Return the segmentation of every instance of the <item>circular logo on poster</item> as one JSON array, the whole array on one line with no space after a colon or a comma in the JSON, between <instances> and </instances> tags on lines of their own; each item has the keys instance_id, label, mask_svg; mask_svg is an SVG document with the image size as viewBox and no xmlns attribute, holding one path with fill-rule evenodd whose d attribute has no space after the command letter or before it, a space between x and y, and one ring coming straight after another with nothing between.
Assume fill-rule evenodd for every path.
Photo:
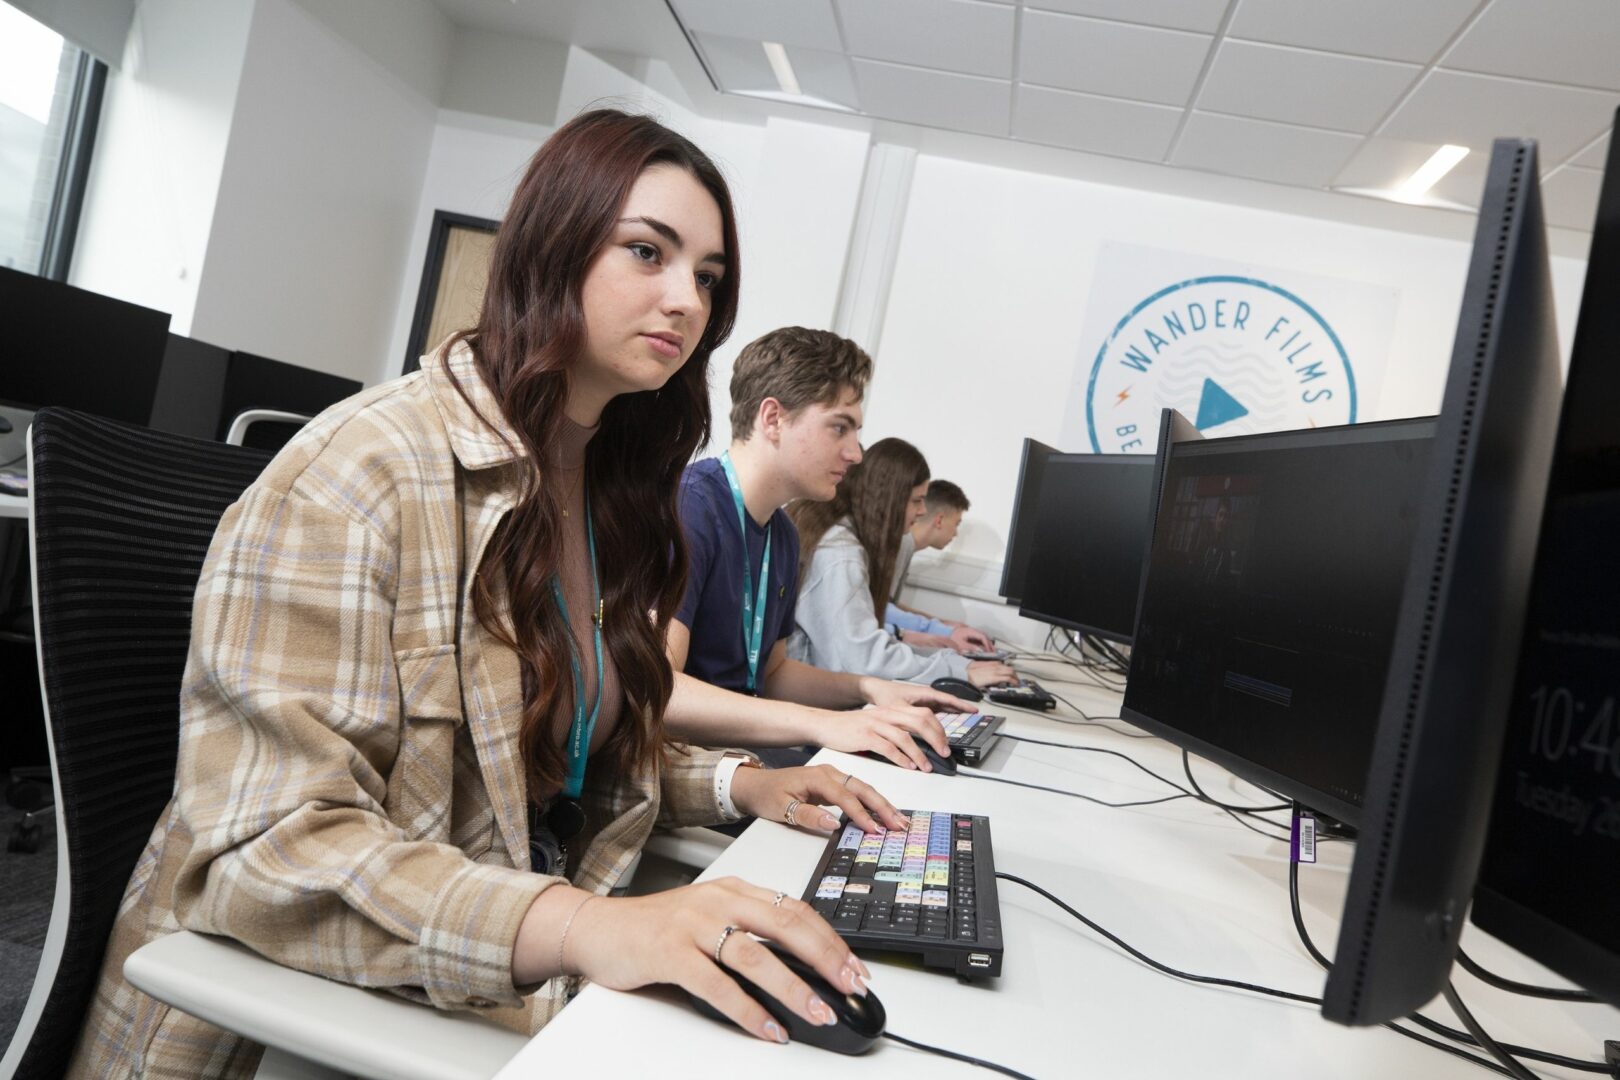
<instances>
[{"instance_id":1,"label":"circular logo on poster","mask_svg":"<svg viewBox=\"0 0 1620 1080\"><path fill-rule=\"evenodd\" d=\"M1086 420L1094 453L1155 452L1161 408L1176 408L1202 432L1214 437L1352 423L1358 414L1353 369L1338 336L1314 309L1286 289L1257 279L1223 275L1196 278L1162 288L1136 305L1115 327L1098 350L1086 391Z\"/></svg>"}]
</instances>

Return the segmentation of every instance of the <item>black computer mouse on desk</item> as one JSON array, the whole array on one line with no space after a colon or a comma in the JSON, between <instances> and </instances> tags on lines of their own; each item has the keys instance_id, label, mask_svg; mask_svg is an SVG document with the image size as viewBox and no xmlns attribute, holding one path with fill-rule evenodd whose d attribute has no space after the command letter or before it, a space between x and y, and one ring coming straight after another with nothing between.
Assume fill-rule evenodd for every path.
<instances>
[{"instance_id":1,"label":"black computer mouse on desk","mask_svg":"<svg viewBox=\"0 0 1620 1080\"><path fill-rule=\"evenodd\" d=\"M930 686L935 690L955 696L968 701L977 702L983 700L983 692L969 681L952 677L943 677L933 681Z\"/></svg>"},{"instance_id":2,"label":"black computer mouse on desk","mask_svg":"<svg viewBox=\"0 0 1620 1080\"><path fill-rule=\"evenodd\" d=\"M773 942L761 942L831 1008L837 1019L837 1024L826 1026L812 1024L737 971L728 971L742 989L760 1003L788 1034L790 1040L847 1055L861 1054L867 1051L883 1033L886 1022L885 1009L872 992L863 997L836 989L806 962ZM702 998L688 993L699 1012L729 1025L734 1023Z\"/></svg>"},{"instance_id":3,"label":"black computer mouse on desk","mask_svg":"<svg viewBox=\"0 0 1620 1080\"><path fill-rule=\"evenodd\" d=\"M919 735L912 734L913 741L922 752L931 765L935 773L946 775L955 775L957 771L957 764L951 756L941 757L936 750Z\"/></svg>"}]
</instances>

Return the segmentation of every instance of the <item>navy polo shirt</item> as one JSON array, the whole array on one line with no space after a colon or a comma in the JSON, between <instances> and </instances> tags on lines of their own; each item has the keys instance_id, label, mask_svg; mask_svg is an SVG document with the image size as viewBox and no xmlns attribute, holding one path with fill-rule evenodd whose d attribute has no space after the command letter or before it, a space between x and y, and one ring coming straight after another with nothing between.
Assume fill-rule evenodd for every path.
<instances>
[{"instance_id":1,"label":"navy polo shirt","mask_svg":"<svg viewBox=\"0 0 1620 1080\"><path fill-rule=\"evenodd\" d=\"M685 672L724 689L746 693L748 664L742 621L744 558L737 513L725 472L717 457L689 464L682 477L679 512L691 562L686 593L675 617L691 631ZM759 675L762 680L774 644L793 633L799 561L799 541L795 527L780 507L770 518L772 552L769 583L767 589ZM750 583L757 583L766 530L745 513L747 533L747 572Z\"/></svg>"}]
</instances>

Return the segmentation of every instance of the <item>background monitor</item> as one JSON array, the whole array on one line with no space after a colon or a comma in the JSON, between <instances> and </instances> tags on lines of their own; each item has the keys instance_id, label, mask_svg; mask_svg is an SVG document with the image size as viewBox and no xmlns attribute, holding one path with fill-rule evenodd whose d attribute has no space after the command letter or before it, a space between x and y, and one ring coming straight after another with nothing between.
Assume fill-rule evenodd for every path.
<instances>
[{"instance_id":1,"label":"background monitor","mask_svg":"<svg viewBox=\"0 0 1620 1080\"><path fill-rule=\"evenodd\" d=\"M1356 823L1421 501L1435 424L1429 418L1203 440L1180 414L1166 410L1162 425L1155 508L1122 717L1244 777L1348 823Z\"/></svg>"},{"instance_id":2,"label":"background monitor","mask_svg":"<svg viewBox=\"0 0 1620 1080\"><path fill-rule=\"evenodd\" d=\"M1472 917L1479 927L1620 1007L1620 918L1616 918L1616 898L1620 896L1620 591L1620 574L1615 571L1614 538L1620 535L1620 304L1620 152L1620 141L1610 147L1572 354L1518 666Z\"/></svg>"},{"instance_id":3,"label":"background monitor","mask_svg":"<svg viewBox=\"0 0 1620 1080\"><path fill-rule=\"evenodd\" d=\"M169 333L150 419L150 426L158 430L205 439L216 439L222 398L230 354L230 350L177 334Z\"/></svg>"},{"instance_id":4,"label":"background monitor","mask_svg":"<svg viewBox=\"0 0 1620 1080\"><path fill-rule=\"evenodd\" d=\"M360 391L362 384L357 381L236 350L230 355L214 438L223 440L236 416L249 409L269 409L313 417L329 406Z\"/></svg>"},{"instance_id":5,"label":"background monitor","mask_svg":"<svg viewBox=\"0 0 1620 1080\"><path fill-rule=\"evenodd\" d=\"M1013 604L1021 601L1024 577L1034 526L1034 510L1046 459L1059 451L1033 439L1026 438L1023 444L1012 519L1009 526L1007 546L999 594Z\"/></svg>"},{"instance_id":6,"label":"background monitor","mask_svg":"<svg viewBox=\"0 0 1620 1080\"><path fill-rule=\"evenodd\" d=\"M1034 526L1025 574L1020 614L1039 621L1129 644L1134 630L1139 583L1153 507L1155 459L1143 454L1084 454L1051 454L1046 460L1034 513Z\"/></svg>"},{"instance_id":7,"label":"background monitor","mask_svg":"<svg viewBox=\"0 0 1620 1080\"><path fill-rule=\"evenodd\" d=\"M1386 1022L1413 1012L1444 989L1479 865L1513 680L1558 418L1560 371L1535 142L1498 139L1491 155L1433 452L1422 486L1422 518L1408 573L1335 960L1324 994L1323 1014L1336 1022L1360 1025Z\"/></svg>"},{"instance_id":8,"label":"background monitor","mask_svg":"<svg viewBox=\"0 0 1620 1080\"><path fill-rule=\"evenodd\" d=\"M4 334L0 336L0 402L29 411L48 406L65 406L136 425L148 424L167 340L169 314L12 269L0 267L0 311L7 313Z\"/></svg>"}]
</instances>

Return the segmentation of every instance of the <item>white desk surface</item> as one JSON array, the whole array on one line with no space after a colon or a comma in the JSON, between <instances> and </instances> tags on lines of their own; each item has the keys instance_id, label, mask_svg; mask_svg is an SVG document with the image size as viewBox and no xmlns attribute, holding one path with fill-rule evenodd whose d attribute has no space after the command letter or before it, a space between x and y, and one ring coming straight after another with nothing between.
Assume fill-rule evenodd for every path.
<instances>
[{"instance_id":1,"label":"white desk surface","mask_svg":"<svg viewBox=\"0 0 1620 1080\"><path fill-rule=\"evenodd\" d=\"M1044 1080L1063 1077L1480 1078L1484 1070L1380 1028L1350 1029L1329 1023L1311 1006L1168 978L1127 956L1036 894L1005 880L999 883L1005 951L1002 977L973 985L892 954L865 954L892 1033L1001 1063ZM997 868L1037 882L1160 963L1319 996L1325 979L1294 935L1288 899L1288 845L1245 830L1217 809L1189 800L1115 810L1062 796L967 778L911 774L869 759L824 751L818 757L873 783L900 806L989 814ZM985 1078L986 1071L883 1041L862 1057L838 1057L805 1045L775 1046L699 1015L679 993L664 988L624 994L591 985L498 1073L498 1080L555 1076L560 1069L598 1067L620 1076L713 1077L720 1073L781 1077L914 1075ZM1457 988L1493 1037L1599 1061L1603 1037L1620 1037L1620 1014L1611 1008L1516 998L1456 972ZM984 764L985 772L1118 801L1174 793L1119 758L1003 741ZM733 875L798 896L809 880L825 839L771 822L757 822L709 867L703 878ZM1180 752L1158 739L1133 738L1006 709L1010 734L1119 749L1171 779L1181 777ZM1326 843L1315 866L1301 866L1302 907L1319 949L1331 956L1351 859L1348 844ZM1553 985L1563 982L1470 926L1464 944L1477 961L1503 975ZM1095 716L1117 715L1119 695L1065 680L1061 666L1025 665L1037 678ZM1208 762L1194 765L1202 785L1217 798L1254 806L1269 801ZM1441 1001L1425 1011L1453 1027L1461 1027ZM1537 1064L1543 1077L1584 1075Z\"/></svg>"},{"instance_id":2,"label":"white desk surface","mask_svg":"<svg viewBox=\"0 0 1620 1080\"><path fill-rule=\"evenodd\" d=\"M12 518L27 519L29 512L29 501L27 497L0 493L0 518Z\"/></svg>"}]
</instances>

